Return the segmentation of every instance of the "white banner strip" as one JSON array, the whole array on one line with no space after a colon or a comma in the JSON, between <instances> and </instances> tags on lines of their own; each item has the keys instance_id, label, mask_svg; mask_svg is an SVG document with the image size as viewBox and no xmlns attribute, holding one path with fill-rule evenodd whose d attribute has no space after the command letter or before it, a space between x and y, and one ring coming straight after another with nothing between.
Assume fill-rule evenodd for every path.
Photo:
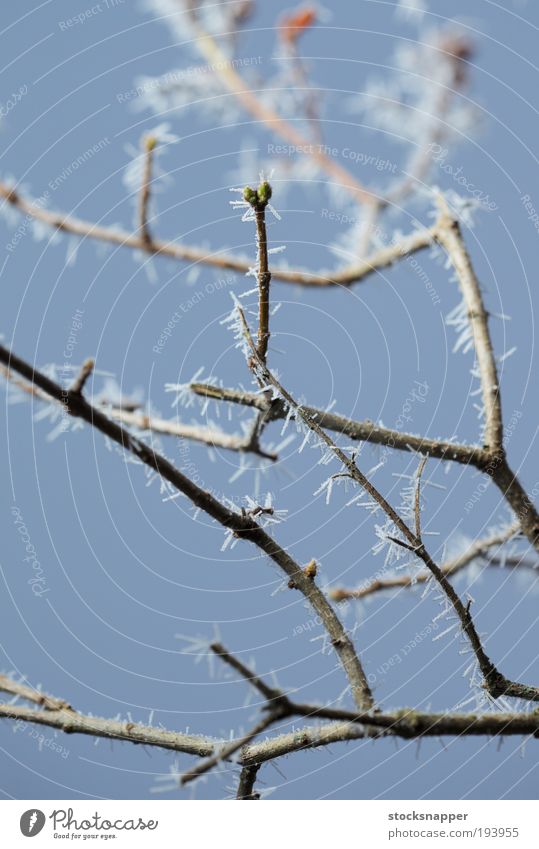
<instances>
[{"instance_id":1,"label":"white banner strip","mask_svg":"<svg viewBox=\"0 0 539 849\"><path fill-rule=\"evenodd\" d=\"M511 847L527 849L537 848L537 803L533 801L324 801L273 801L244 804L227 801L124 801L4 801L0 803L0 830L3 847L28 846L29 838L36 837L36 847L59 846L70 843L124 846L153 846L162 848L200 845L205 848L222 845L253 846L257 849L273 849L277 846L306 846L313 849L352 844L373 849L380 847L448 847Z\"/></svg>"}]
</instances>

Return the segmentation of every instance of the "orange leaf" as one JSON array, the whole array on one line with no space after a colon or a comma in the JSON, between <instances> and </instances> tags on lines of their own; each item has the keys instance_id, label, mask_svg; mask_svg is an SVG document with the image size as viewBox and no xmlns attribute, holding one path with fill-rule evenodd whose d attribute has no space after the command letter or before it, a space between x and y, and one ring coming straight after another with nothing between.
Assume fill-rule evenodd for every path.
<instances>
[{"instance_id":1,"label":"orange leaf","mask_svg":"<svg viewBox=\"0 0 539 849\"><path fill-rule=\"evenodd\" d=\"M313 7L302 7L295 12L282 16L279 26L280 35L284 42L295 43L305 30L312 26L316 20L316 13Z\"/></svg>"}]
</instances>

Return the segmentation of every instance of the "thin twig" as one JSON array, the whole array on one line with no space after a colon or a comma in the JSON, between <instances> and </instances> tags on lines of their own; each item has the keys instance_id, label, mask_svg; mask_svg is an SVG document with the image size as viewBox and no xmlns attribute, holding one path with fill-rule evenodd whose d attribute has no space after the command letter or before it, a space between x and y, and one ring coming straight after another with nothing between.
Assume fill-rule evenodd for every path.
<instances>
[{"instance_id":1,"label":"thin twig","mask_svg":"<svg viewBox=\"0 0 539 849\"><path fill-rule=\"evenodd\" d=\"M75 733L104 738L122 740L176 751L201 757L210 756L215 750L215 742L206 737L186 734L157 727L145 726L137 723L120 721L82 714L70 709L45 710L41 711L16 705L0 704L0 717L21 722L28 722L51 727L69 734Z\"/></svg>"},{"instance_id":2,"label":"thin twig","mask_svg":"<svg viewBox=\"0 0 539 849\"><path fill-rule=\"evenodd\" d=\"M267 451L260 446L259 440L254 438L253 433L247 435L239 434L229 434L221 430L197 425L192 425L144 413L131 409L126 409L124 403L120 406L112 406L107 403L103 405L110 417L138 430L184 439L201 443L213 448L220 448L242 453L252 453L273 462L278 459L276 453ZM17 377L7 368L0 366L0 372L7 381L33 397L43 402L50 403L51 399L49 395L30 383ZM75 391L77 387L76 380L68 391ZM258 438L259 432L259 426L255 431ZM84 388L87 377L80 388ZM94 362L88 359L87 363Z\"/></svg>"},{"instance_id":3,"label":"thin twig","mask_svg":"<svg viewBox=\"0 0 539 849\"><path fill-rule=\"evenodd\" d=\"M142 140L143 153L144 159L142 179L139 196L138 215L139 229L141 238L146 244L151 245L152 239L148 224L148 213L150 201L154 151L157 144L157 139L152 136L145 136Z\"/></svg>"},{"instance_id":4,"label":"thin twig","mask_svg":"<svg viewBox=\"0 0 539 849\"><path fill-rule=\"evenodd\" d=\"M477 446L463 444L406 433L381 426L368 419L360 421L304 404L303 409L324 428L342 434L355 441L362 441L389 447L396 450L423 454L434 458L448 460L482 469L488 464L489 454ZM253 393L201 383L191 383L190 388L194 394L207 398L254 408L266 412L270 421L285 419L287 414L286 404L277 399L270 402L263 393Z\"/></svg>"},{"instance_id":5,"label":"thin twig","mask_svg":"<svg viewBox=\"0 0 539 849\"><path fill-rule=\"evenodd\" d=\"M258 736L281 718L281 716L275 713L271 713L261 720L248 732L243 736L231 741L220 749L213 755L200 761L187 771L181 777L181 785L185 785L195 780L228 759L242 748L250 743Z\"/></svg>"},{"instance_id":6,"label":"thin twig","mask_svg":"<svg viewBox=\"0 0 539 849\"><path fill-rule=\"evenodd\" d=\"M258 352L262 359L266 361L270 333L269 324L270 306L269 295L271 276L269 269L265 215L265 208L256 207L255 215L257 235L258 259L258 268L257 272L259 291L259 315L258 338Z\"/></svg>"},{"instance_id":7,"label":"thin twig","mask_svg":"<svg viewBox=\"0 0 539 849\"><path fill-rule=\"evenodd\" d=\"M21 682L14 680L8 676L4 675L0 675L0 691L10 693L17 697L36 704L47 710L69 710L70 706L66 701L44 693Z\"/></svg>"},{"instance_id":8,"label":"thin twig","mask_svg":"<svg viewBox=\"0 0 539 849\"><path fill-rule=\"evenodd\" d=\"M415 482L414 505L415 529L415 534L417 539L421 540L421 477L427 461L427 456L421 458L416 474Z\"/></svg>"},{"instance_id":9,"label":"thin twig","mask_svg":"<svg viewBox=\"0 0 539 849\"><path fill-rule=\"evenodd\" d=\"M92 358L88 358L83 363L78 373L68 390L69 393L80 394L83 392L84 388L94 369L95 362Z\"/></svg>"},{"instance_id":10,"label":"thin twig","mask_svg":"<svg viewBox=\"0 0 539 849\"><path fill-rule=\"evenodd\" d=\"M432 163L432 148L443 143L445 135L453 129L451 123L446 120L451 105L456 96L464 88L467 81L467 65L472 55L472 45L468 39L457 34L449 33L436 47L441 60L449 67L451 78L442 84L438 83L438 90L429 117L430 125L417 151L413 153L409 163L403 172L405 177L388 191L385 201L386 205L398 204L417 187L422 187ZM413 121L413 115L408 119Z\"/></svg>"},{"instance_id":11,"label":"thin twig","mask_svg":"<svg viewBox=\"0 0 539 849\"><path fill-rule=\"evenodd\" d=\"M268 346L270 335L269 323L270 313L270 291L271 273L269 269L266 224L266 208L272 195L272 190L270 184L264 180L257 189L247 186L244 190L243 195L244 201L252 207L256 225L257 263L256 272L258 287L259 315L257 351L262 360L266 362Z\"/></svg>"},{"instance_id":12,"label":"thin twig","mask_svg":"<svg viewBox=\"0 0 539 849\"><path fill-rule=\"evenodd\" d=\"M496 362L488 324L488 317L484 304L480 286L462 236L459 222L451 213L443 197L439 196L439 202L441 213L438 222L437 240L445 249L457 275L462 295L468 312L468 316L472 330L480 378L485 417L485 447L492 452L500 451L503 446L503 430L500 393Z\"/></svg>"},{"instance_id":13,"label":"thin twig","mask_svg":"<svg viewBox=\"0 0 539 849\"><path fill-rule=\"evenodd\" d=\"M209 252L200 248L175 242L168 242L155 238L149 243L141 236L116 227L110 227L74 217L62 211L42 208L37 200L26 198L10 185L0 182L0 197L26 215L45 224L55 230L148 253L187 261L194 264L201 263L220 269L246 274L251 266L245 258ZM432 245L436 235L435 226L414 231L400 240L376 251L371 255L336 271L326 270L318 272L285 268L277 266L272 269L273 278L286 282L309 287L350 286L363 280L376 270L384 269L409 256Z\"/></svg>"},{"instance_id":14,"label":"thin twig","mask_svg":"<svg viewBox=\"0 0 539 849\"><path fill-rule=\"evenodd\" d=\"M231 653L220 643L212 643L209 648L225 663L237 672L252 686L263 696L270 706L279 701L283 698L283 693L279 690L266 684L263 680Z\"/></svg>"}]
</instances>

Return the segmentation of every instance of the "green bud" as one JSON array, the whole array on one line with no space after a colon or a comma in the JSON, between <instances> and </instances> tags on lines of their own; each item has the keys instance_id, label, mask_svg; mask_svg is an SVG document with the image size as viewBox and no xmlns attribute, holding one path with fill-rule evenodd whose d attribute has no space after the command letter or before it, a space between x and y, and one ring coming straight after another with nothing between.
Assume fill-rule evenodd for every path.
<instances>
[{"instance_id":1,"label":"green bud","mask_svg":"<svg viewBox=\"0 0 539 849\"><path fill-rule=\"evenodd\" d=\"M272 188L268 181L263 181L258 188L257 193L260 202L265 205L268 203L271 198L272 194Z\"/></svg>"},{"instance_id":2,"label":"green bud","mask_svg":"<svg viewBox=\"0 0 539 849\"><path fill-rule=\"evenodd\" d=\"M246 186L243 191L243 197L245 201L252 205L256 205L258 199L257 192L249 186Z\"/></svg>"},{"instance_id":3,"label":"green bud","mask_svg":"<svg viewBox=\"0 0 539 849\"><path fill-rule=\"evenodd\" d=\"M144 143L145 149L149 152L153 151L157 147L158 143L158 139L155 137L150 135L144 136Z\"/></svg>"}]
</instances>

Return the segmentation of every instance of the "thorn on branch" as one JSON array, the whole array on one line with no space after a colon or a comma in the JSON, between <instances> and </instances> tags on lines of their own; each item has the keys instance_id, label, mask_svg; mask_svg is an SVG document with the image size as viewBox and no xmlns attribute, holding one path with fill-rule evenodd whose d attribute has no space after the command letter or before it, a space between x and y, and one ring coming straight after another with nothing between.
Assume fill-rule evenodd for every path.
<instances>
[{"instance_id":1,"label":"thorn on branch","mask_svg":"<svg viewBox=\"0 0 539 849\"><path fill-rule=\"evenodd\" d=\"M69 388L68 393L70 395L74 395L81 396L85 386L95 367L95 362L93 358L88 358L83 363L77 376Z\"/></svg>"},{"instance_id":2,"label":"thorn on branch","mask_svg":"<svg viewBox=\"0 0 539 849\"><path fill-rule=\"evenodd\" d=\"M311 559L307 565L303 567L302 571L307 578L314 583L315 578L317 573L318 565L316 559ZM293 577L289 579L287 586L291 589L298 589L297 585Z\"/></svg>"},{"instance_id":3,"label":"thorn on branch","mask_svg":"<svg viewBox=\"0 0 539 849\"><path fill-rule=\"evenodd\" d=\"M259 793L254 790L254 786L260 766L260 764L256 764L251 766L247 766L242 769L236 797L237 800L260 800L261 797Z\"/></svg>"}]
</instances>

